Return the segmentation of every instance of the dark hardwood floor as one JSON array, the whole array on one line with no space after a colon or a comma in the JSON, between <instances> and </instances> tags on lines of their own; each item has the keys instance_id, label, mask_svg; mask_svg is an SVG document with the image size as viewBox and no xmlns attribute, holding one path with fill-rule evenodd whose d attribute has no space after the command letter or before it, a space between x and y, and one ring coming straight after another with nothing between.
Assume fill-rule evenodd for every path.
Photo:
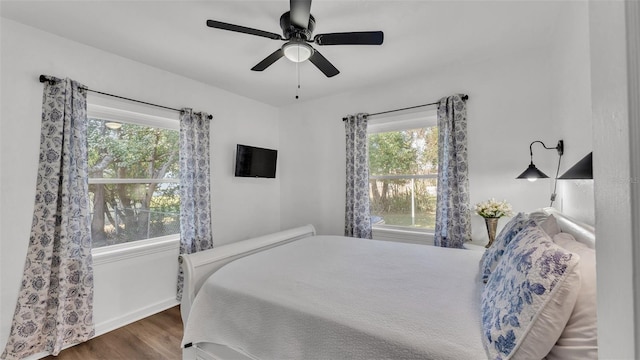
<instances>
[{"instance_id":1,"label":"dark hardwood floor","mask_svg":"<svg viewBox=\"0 0 640 360\"><path fill-rule=\"evenodd\" d=\"M177 306L164 311L126 326L94 338L86 342L64 350L57 357L49 356L44 360L114 360L121 359L125 360L151 359L155 360L162 359L181 359L182 354L180 345L183 333L183 327L179 307Z\"/></svg>"}]
</instances>

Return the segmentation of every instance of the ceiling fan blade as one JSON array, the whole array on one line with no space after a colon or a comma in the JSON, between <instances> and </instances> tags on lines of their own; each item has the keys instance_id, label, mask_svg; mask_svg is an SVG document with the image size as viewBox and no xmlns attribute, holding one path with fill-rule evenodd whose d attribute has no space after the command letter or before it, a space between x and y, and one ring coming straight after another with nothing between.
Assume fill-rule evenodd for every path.
<instances>
[{"instance_id":1,"label":"ceiling fan blade","mask_svg":"<svg viewBox=\"0 0 640 360\"><path fill-rule=\"evenodd\" d=\"M382 31L370 31L368 32L353 32L335 33L319 34L314 37L314 42L320 45L380 45L383 43L384 35Z\"/></svg>"},{"instance_id":2,"label":"ceiling fan blade","mask_svg":"<svg viewBox=\"0 0 640 360\"><path fill-rule=\"evenodd\" d=\"M264 70L285 55L282 49L280 48L268 56L259 63L252 68L251 70L256 71L262 71Z\"/></svg>"},{"instance_id":3,"label":"ceiling fan blade","mask_svg":"<svg viewBox=\"0 0 640 360\"><path fill-rule=\"evenodd\" d=\"M274 33L269 32L237 25L221 22L213 20L207 20L207 26L210 27L225 30L248 34L258 36L269 38L275 40L283 40L281 35Z\"/></svg>"},{"instance_id":4,"label":"ceiling fan blade","mask_svg":"<svg viewBox=\"0 0 640 360\"><path fill-rule=\"evenodd\" d=\"M290 15L291 23L301 28L305 29L308 27L310 14L311 0L290 0Z\"/></svg>"},{"instance_id":5,"label":"ceiling fan blade","mask_svg":"<svg viewBox=\"0 0 640 360\"><path fill-rule=\"evenodd\" d=\"M314 50L313 54L309 59L314 65L328 77L332 77L340 73L338 69L333 66L329 61L316 50Z\"/></svg>"}]
</instances>

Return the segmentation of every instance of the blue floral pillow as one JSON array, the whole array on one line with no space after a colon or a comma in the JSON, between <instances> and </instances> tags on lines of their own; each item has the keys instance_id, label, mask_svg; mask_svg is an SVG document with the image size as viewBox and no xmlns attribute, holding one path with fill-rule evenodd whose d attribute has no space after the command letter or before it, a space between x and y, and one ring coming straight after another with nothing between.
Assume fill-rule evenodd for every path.
<instances>
[{"instance_id":1,"label":"blue floral pillow","mask_svg":"<svg viewBox=\"0 0 640 360\"><path fill-rule=\"evenodd\" d=\"M522 229L528 225L529 219L525 213L520 212L508 222L500 232L491 247L488 248L484 253L480 263L481 265L481 278L486 283L493 270L495 269L507 246L512 240Z\"/></svg>"},{"instance_id":2,"label":"blue floral pillow","mask_svg":"<svg viewBox=\"0 0 640 360\"><path fill-rule=\"evenodd\" d=\"M489 359L542 359L547 355L560 336L570 316L576 301L580 286L580 275L576 266L579 261L579 257L557 245L537 226L528 226L519 232L506 248L502 259L491 275L482 295L482 314L483 340Z\"/></svg>"}]
</instances>

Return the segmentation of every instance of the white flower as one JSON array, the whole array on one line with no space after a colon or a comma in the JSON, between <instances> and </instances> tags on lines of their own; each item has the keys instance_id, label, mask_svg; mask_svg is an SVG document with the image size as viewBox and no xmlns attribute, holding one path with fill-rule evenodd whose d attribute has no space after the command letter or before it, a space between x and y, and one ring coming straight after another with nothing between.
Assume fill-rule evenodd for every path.
<instances>
[{"instance_id":1,"label":"white flower","mask_svg":"<svg viewBox=\"0 0 640 360\"><path fill-rule=\"evenodd\" d=\"M475 209L476 213L481 216L485 218L499 218L505 216L512 216L512 209L511 205L504 200L502 201L496 201L493 197L492 199L476 204Z\"/></svg>"}]
</instances>

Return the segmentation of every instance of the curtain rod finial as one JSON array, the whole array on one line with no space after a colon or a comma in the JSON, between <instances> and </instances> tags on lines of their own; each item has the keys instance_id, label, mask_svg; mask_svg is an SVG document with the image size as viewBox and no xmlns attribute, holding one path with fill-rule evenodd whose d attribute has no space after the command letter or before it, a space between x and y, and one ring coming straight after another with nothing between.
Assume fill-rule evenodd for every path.
<instances>
[{"instance_id":1,"label":"curtain rod finial","mask_svg":"<svg viewBox=\"0 0 640 360\"><path fill-rule=\"evenodd\" d=\"M55 83L55 78L42 74L39 77L39 82L42 83L48 82L50 85L54 85Z\"/></svg>"}]
</instances>

